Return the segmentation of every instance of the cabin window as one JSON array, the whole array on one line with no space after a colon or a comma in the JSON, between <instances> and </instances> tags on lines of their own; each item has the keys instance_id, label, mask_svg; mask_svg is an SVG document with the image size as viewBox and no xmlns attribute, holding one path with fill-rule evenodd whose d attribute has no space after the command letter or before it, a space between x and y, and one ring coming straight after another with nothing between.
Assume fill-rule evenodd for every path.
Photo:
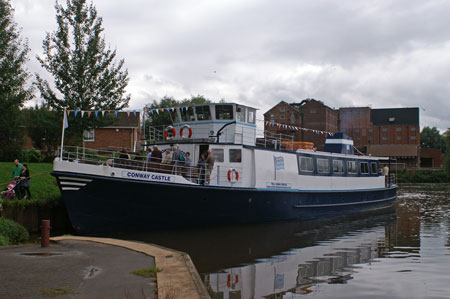
<instances>
[{"instance_id":1,"label":"cabin window","mask_svg":"<svg viewBox=\"0 0 450 299\"><path fill-rule=\"evenodd\" d=\"M255 122L255 111L253 110L249 110L248 113L248 123L254 124Z\"/></svg>"},{"instance_id":2,"label":"cabin window","mask_svg":"<svg viewBox=\"0 0 450 299\"><path fill-rule=\"evenodd\" d=\"M229 152L229 162L232 163L240 163L242 159L241 160L242 155L241 153L241 149L230 149Z\"/></svg>"},{"instance_id":3,"label":"cabin window","mask_svg":"<svg viewBox=\"0 0 450 299\"><path fill-rule=\"evenodd\" d=\"M333 172L336 173L344 173L344 165L343 160L333 160Z\"/></svg>"},{"instance_id":4,"label":"cabin window","mask_svg":"<svg viewBox=\"0 0 450 299\"><path fill-rule=\"evenodd\" d=\"M215 148L211 148L211 150L212 154L215 159L216 162L224 162L224 149Z\"/></svg>"},{"instance_id":5,"label":"cabin window","mask_svg":"<svg viewBox=\"0 0 450 299\"><path fill-rule=\"evenodd\" d=\"M313 159L310 157L300 157L299 161L300 165L300 171L305 172L313 172L314 170Z\"/></svg>"},{"instance_id":6,"label":"cabin window","mask_svg":"<svg viewBox=\"0 0 450 299\"><path fill-rule=\"evenodd\" d=\"M180 108L180 112L182 120L183 121L195 121L195 118L194 113L192 107L187 107L185 108Z\"/></svg>"},{"instance_id":7,"label":"cabin window","mask_svg":"<svg viewBox=\"0 0 450 299\"><path fill-rule=\"evenodd\" d=\"M375 162L371 162L371 172L372 174L376 174L378 173L377 168L377 163Z\"/></svg>"},{"instance_id":8,"label":"cabin window","mask_svg":"<svg viewBox=\"0 0 450 299\"><path fill-rule=\"evenodd\" d=\"M318 172L321 173L329 173L330 169L329 164L329 160L327 159L317 159L317 164Z\"/></svg>"},{"instance_id":9,"label":"cabin window","mask_svg":"<svg viewBox=\"0 0 450 299\"><path fill-rule=\"evenodd\" d=\"M84 131L83 138L85 142L91 142L95 141L95 138L94 129L89 129Z\"/></svg>"},{"instance_id":10,"label":"cabin window","mask_svg":"<svg viewBox=\"0 0 450 299\"><path fill-rule=\"evenodd\" d=\"M233 106L231 105L217 105L215 106L216 114L216 119L219 120L232 120L233 118Z\"/></svg>"},{"instance_id":11,"label":"cabin window","mask_svg":"<svg viewBox=\"0 0 450 299\"><path fill-rule=\"evenodd\" d=\"M361 174L368 174L369 172L369 167L368 162L360 162L360 168Z\"/></svg>"},{"instance_id":12,"label":"cabin window","mask_svg":"<svg viewBox=\"0 0 450 299\"><path fill-rule=\"evenodd\" d=\"M243 107L237 107L236 109L237 121L241 122L245 122L245 108Z\"/></svg>"},{"instance_id":13,"label":"cabin window","mask_svg":"<svg viewBox=\"0 0 450 299\"><path fill-rule=\"evenodd\" d=\"M347 161L347 170L349 174L356 174L357 172L356 161Z\"/></svg>"},{"instance_id":14,"label":"cabin window","mask_svg":"<svg viewBox=\"0 0 450 299\"><path fill-rule=\"evenodd\" d=\"M197 120L201 121L204 120L209 120L211 119L211 115L209 106L197 106L196 105L195 110L197 116Z\"/></svg>"},{"instance_id":15,"label":"cabin window","mask_svg":"<svg viewBox=\"0 0 450 299\"><path fill-rule=\"evenodd\" d=\"M174 123L178 123L181 122L179 118L179 116L177 112L177 109L170 109L169 111L171 118L171 119Z\"/></svg>"}]
</instances>

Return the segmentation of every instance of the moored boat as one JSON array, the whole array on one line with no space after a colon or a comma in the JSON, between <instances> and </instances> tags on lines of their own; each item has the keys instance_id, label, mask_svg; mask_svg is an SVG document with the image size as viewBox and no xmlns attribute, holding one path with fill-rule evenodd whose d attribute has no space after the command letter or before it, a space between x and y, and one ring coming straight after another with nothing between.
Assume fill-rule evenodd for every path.
<instances>
[{"instance_id":1,"label":"moored boat","mask_svg":"<svg viewBox=\"0 0 450 299\"><path fill-rule=\"evenodd\" d=\"M252 223L296 219L304 220L353 213L381 208L391 205L395 201L397 187L390 174L381 173L382 166L389 162L386 158L354 155L352 140L340 133L335 134L327 139L323 152L316 151L309 146L294 144L274 137L256 138L256 109L233 103L192 105L190 109L175 109L171 114L174 123L163 131L163 140L151 143L177 160L169 163L155 159L147 161L147 157L122 157L117 153L101 150L82 151L75 148L65 147L60 156L55 159L53 174L56 178L74 228L80 233L136 231L167 227ZM215 160L213 165L204 163L187 165L186 158L189 152L192 161L198 161L201 155L209 151ZM175 151L174 144L178 145Z\"/></svg>"}]
</instances>

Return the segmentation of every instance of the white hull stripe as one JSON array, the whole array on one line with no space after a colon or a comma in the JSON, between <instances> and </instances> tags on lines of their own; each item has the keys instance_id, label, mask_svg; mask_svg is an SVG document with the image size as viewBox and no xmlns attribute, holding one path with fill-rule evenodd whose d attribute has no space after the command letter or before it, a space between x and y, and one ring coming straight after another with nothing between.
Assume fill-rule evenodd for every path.
<instances>
[{"instance_id":1,"label":"white hull stripe","mask_svg":"<svg viewBox=\"0 0 450 299\"><path fill-rule=\"evenodd\" d=\"M353 145L353 140L345 139L327 139L325 142L325 144L342 144Z\"/></svg>"},{"instance_id":2,"label":"white hull stripe","mask_svg":"<svg viewBox=\"0 0 450 299\"><path fill-rule=\"evenodd\" d=\"M88 182L92 182L92 179L74 178L76 177L62 177L62 176L58 178L61 180L69 180L73 181Z\"/></svg>"},{"instance_id":3,"label":"white hull stripe","mask_svg":"<svg viewBox=\"0 0 450 299\"><path fill-rule=\"evenodd\" d=\"M321 208L326 207L345 206L354 205L369 204L381 202L394 200L397 197L395 196L393 197L387 198L385 199L373 200L358 202L345 203L331 204L308 205L296 205L293 207L298 208Z\"/></svg>"},{"instance_id":4,"label":"white hull stripe","mask_svg":"<svg viewBox=\"0 0 450 299\"><path fill-rule=\"evenodd\" d=\"M79 186L86 186L86 183L70 182L62 182L61 180L60 184L62 185L66 185Z\"/></svg>"},{"instance_id":5,"label":"white hull stripe","mask_svg":"<svg viewBox=\"0 0 450 299\"><path fill-rule=\"evenodd\" d=\"M60 188L64 191L71 191L69 190L76 191L77 191L81 188L71 187L62 187Z\"/></svg>"}]
</instances>

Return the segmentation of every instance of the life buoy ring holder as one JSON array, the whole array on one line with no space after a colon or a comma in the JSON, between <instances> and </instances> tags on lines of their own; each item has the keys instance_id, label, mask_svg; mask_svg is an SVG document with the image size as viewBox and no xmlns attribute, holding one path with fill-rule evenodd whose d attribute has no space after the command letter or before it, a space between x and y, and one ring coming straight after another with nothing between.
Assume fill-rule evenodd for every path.
<instances>
[{"instance_id":1,"label":"life buoy ring holder","mask_svg":"<svg viewBox=\"0 0 450 299\"><path fill-rule=\"evenodd\" d=\"M192 128L190 126L186 125L185 125L180 128L179 136L182 138L191 138L192 136ZM183 133L184 129L188 129L188 133L189 132L187 137L183 135Z\"/></svg>"},{"instance_id":2,"label":"life buoy ring holder","mask_svg":"<svg viewBox=\"0 0 450 299\"><path fill-rule=\"evenodd\" d=\"M239 178L239 173L235 168L231 168L228 170L227 177L229 182L233 184L237 182L238 182Z\"/></svg>"},{"instance_id":3,"label":"life buoy ring holder","mask_svg":"<svg viewBox=\"0 0 450 299\"><path fill-rule=\"evenodd\" d=\"M164 131L164 138L167 140L174 138L176 135L176 131L174 127L172 126L168 126ZM168 131L171 131L172 132L172 136L169 137L168 135Z\"/></svg>"}]
</instances>

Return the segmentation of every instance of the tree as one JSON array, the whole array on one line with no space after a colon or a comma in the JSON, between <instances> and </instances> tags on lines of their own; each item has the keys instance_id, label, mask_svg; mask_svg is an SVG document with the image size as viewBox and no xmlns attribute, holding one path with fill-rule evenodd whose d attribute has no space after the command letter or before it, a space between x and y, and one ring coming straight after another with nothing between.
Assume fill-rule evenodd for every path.
<instances>
[{"instance_id":1,"label":"tree","mask_svg":"<svg viewBox=\"0 0 450 299\"><path fill-rule=\"evenodd\" d=\"M30 75L24 66L28 59L27 57L29 50L28 43L20 38L20 31L13 19L13 10L8 0L0 0L0 153L3 159L11 159L7 152L13 152L19 149L21 142L20 109L26 101L32 98L32 88L27 85L27 81Z\"/></svg>"},{"instance_id":2,"label":"tree","mask_svg":"<svg viewBox=\"0 0 450 299\"><path fill-rule=\"evenodd\" d=\"M54 77L54 85L61 95L55 92L47 81L36 73L36 85L42 97L50 108L61 110L65 107L71 110L119 110L128 106L130 96L125 94L125 89L128 84L128 70L122 70L124 63L123 59L115 63L116 51L106 47L106 43L102 35L102 18L98 17L96 9L92 3L88 6L85 0L67 0L66 9L56 1L55 9L58 28L52 34L48 33L43 42L44 57L37 57L42 67ZM78 118L70 120L69 131L81 139L85 130L106 125L98 118Z\"/></svg>"},{"instance_id":3,"label":"tree","mask_svg":"<svg viewBox=\"0 0 450 299\"><path fill-rule=\"evenodd\" d=\"M447 148L444 136L442 136L437 128L435 127L431 128L427 126L422 129L422 131L420 137L421 143L421 147L424 148L432 148L440 150L441 152L445 152Z\"/></svg>"},{"instance_id":4,"label":"tree","mask_svg":"<svg viewBox=\"0 0 450 299\"><path fill-rule=\"evenodd\" d=\"M450 178L450 150L447 150L444 156L444 161L445 167ZM443 134L447 149L450 149L450 128L448 128Z\"/></svg>"}]
</instances>

